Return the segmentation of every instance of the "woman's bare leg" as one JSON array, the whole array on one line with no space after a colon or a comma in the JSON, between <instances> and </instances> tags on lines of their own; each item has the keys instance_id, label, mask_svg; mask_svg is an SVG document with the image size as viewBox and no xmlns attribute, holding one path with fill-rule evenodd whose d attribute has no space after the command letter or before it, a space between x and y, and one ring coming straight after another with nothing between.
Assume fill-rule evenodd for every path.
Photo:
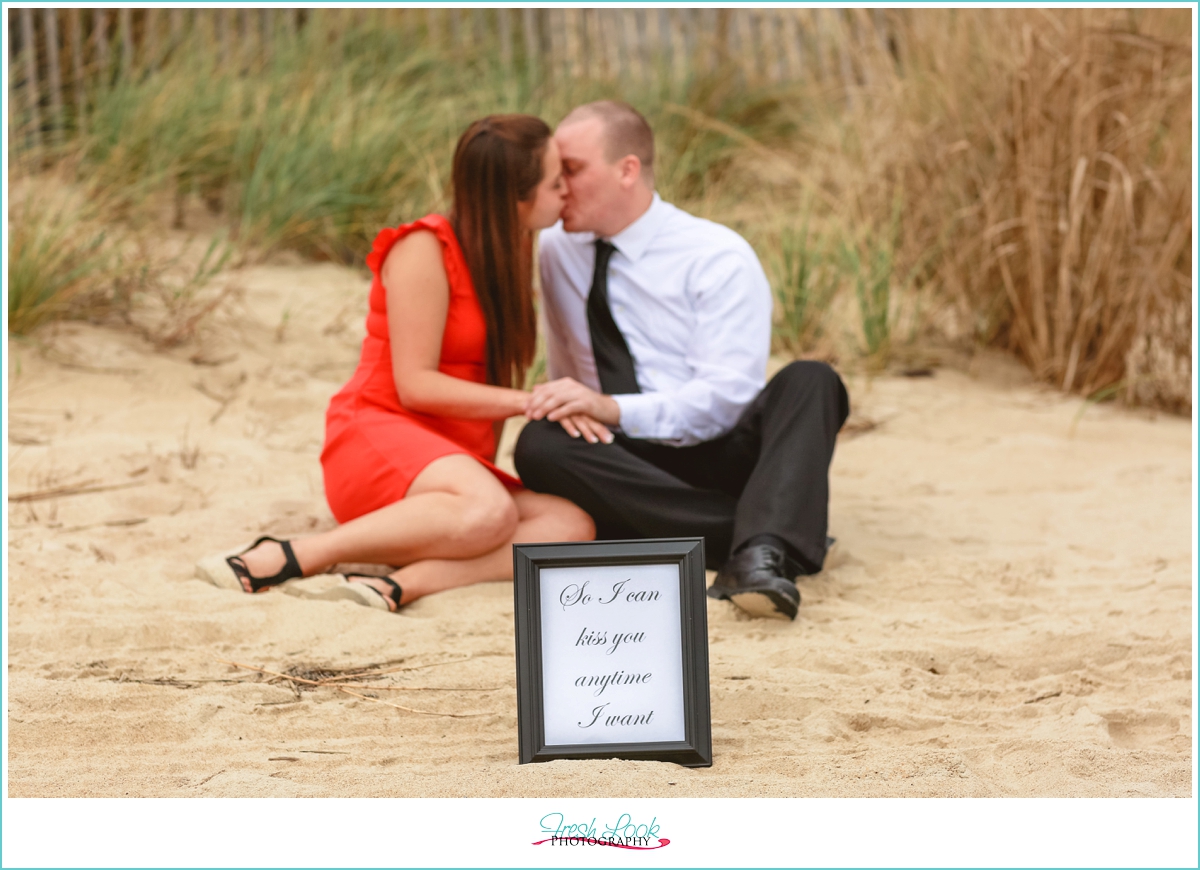
<instances>
[{"instance_id":1,"label":"woman's bare leg","mask_svg":"<svg viewBox=\"0 0 1200 870\"><path fill-rule=\"evenodd\" d=\"M521 490L512 495L519 515L519 522L510 540L486 554L468 559L424 559L410 564L389 575L403 588L402 605L429 594L481 582L511 580L513 567L512 544L545 541L572 541L593 540L595 533L594 525L589 515L569 501L558 497ZM356 578L354 582L367 582L388 598L386 584L372 581L368 578Z\"/></svg>"},{"instance_id":2,"label":"woman's bare leg","mask_svg":"<svg viewBox=\"0 0 1200 870\"><path fill-rule=\"evenodd\" d=\"M401 565L432 558L470 558L488 553L511 539L521 516L507 488L479 462L463 453L435 459L417 477L402 500L343 524L330 531L291 541L298 562L306 577L339 562L360 562ZM285 560L281 547L269 541L241 555L250 573L256 577L272 576L282 568Z\"/></svg>"}]
</instances>

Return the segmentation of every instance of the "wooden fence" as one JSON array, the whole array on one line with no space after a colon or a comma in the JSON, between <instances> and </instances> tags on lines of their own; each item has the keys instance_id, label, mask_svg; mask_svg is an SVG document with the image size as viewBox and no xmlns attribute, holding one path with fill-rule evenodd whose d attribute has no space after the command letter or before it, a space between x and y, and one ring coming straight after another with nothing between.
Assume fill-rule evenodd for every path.
<instances>
[{"instance_id":1,"label":"wooden fence","mask_svg":"<svg viewBox=\"0 0 1200 870\"><path fill-rule=\"evenodd\" d=\"M152 75L188 40L202 39L218 60L248 69L268 58L280 40L294 39L301 31L324 33L332 40L354 27L400 28L418 45L462 56L492 57L505 71L539 77L547 87L573 79L681 82L698 73L722 72L756 85L815 79L843 89L847 99L883 64L893 68L901 61L893 24L906 10L855 9L519 8L440 8L419 9L171 8L9 9L10 120L19 115L27 144L34 147L86 129L89 100L98 88L108 87L124 76Z\"/></svg>"}]
</instances>

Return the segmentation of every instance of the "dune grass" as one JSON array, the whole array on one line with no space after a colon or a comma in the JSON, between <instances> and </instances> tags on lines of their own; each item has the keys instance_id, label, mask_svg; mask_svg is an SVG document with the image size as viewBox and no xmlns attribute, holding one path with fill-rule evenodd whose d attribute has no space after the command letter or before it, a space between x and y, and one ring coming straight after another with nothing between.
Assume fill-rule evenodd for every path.
<instances>
[{"instance_id":1,"label":"dune grass","mask_svg":"<svg viewBox=\"0 0 1200 870\"><path fill-rule=\"evenodd\" d=\"M43 323L104 304L98 297L109 289L120 272L119 230L98 220L99 216L86 200L68 196L46 197L45 191L28 188L10 194L9 211L8 292L7 304L9 332L21 335L27 334Z\"/></svg>"},{"instance_id":2,"label":"dune grass","mask_svg":"<svg viewBox=\"0 0 1200 870\"><path fill-rule=\"evenodd\" d=\"M271 51L217 64L212 35L199 28L152 74L125 76L91 95L86 137L77 138L79 177L112 193L128 211L157 196L200 197L227 222L243 250L293 249L317 258L360 264L377 229L444 207L453 142L470 120L489 112L524 111L555 121L579 101L620 95L642 109L657 132L657 185L664 197L699 215L731 224L758 246L777 295L777 348L800 355L821 347L845 365L885 366L901 344L930 337L962 347L993 345L1013 350L1045 381L1088 396L1118 384L1123 398L1183 409L1190 403L1190 77L1187 10L927 10L890 10L892 45L832 33L819 69L795 83L769 83L727 65L681 78L591 80L480 44L469 53L455 52L420 27L388 25L390 11L331 19L317 9L297 37L274 42ZM832 309L856 312L855 342L840 344L825 320ZM901 309L924 321L900 336L895 327Z\"/></svg>"}]
</instances>

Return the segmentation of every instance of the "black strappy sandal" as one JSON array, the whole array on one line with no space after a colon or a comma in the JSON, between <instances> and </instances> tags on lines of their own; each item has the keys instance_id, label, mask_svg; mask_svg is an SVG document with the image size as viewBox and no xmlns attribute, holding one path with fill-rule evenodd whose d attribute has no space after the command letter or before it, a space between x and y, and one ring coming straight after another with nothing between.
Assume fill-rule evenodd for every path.
<instances>
[{"instance_id":1,"label":"black strappy sandal","mask_svg":"<svg viewBox=\"0 0 1200 870\"><path fill-rule=\"evenodd\" d=\"M258 593L293 579L304 577L289 541L277 539L271 536L262 536L239 554L226 557L225 561L244 590L249 587L248 591ZM252 575L241 556L267 541L279 544L285 557L285 564L279 572L269 577L256 577Z\"/></svg>"},{"instance_id":2,"label":"black strappy sandal","mask_svg":"<svg viewBox=\"0 0 1200 870\"><path fill-rule=\"evenodd\" d=\"M388 576L355 572L342 575L347 582L311 596L323 600L349 600L368 607L396 612L400 607L402 592L400 584ZM356 577L367 578L384 581L390 587L387 594L381 593L370 584L362 582L356 582L350 578Z\"/></svg>"}]
</instances>

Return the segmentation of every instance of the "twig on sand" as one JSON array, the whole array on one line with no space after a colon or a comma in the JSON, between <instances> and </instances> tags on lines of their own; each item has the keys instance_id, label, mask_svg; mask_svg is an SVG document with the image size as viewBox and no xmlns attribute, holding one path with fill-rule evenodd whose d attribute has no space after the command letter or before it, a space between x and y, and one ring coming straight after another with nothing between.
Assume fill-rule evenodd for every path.
<instances>
[{"instance_id":1,"label":"twig on sand","mask_svg":"<svg viewBox=\"0 0 1200 870\"><path fill-rule=\"evenodd\" d=\"M389 668L366 668L349 673L329 677L326 682L331 682L392 674L406 671L417 670L443 665L461 663L471 659L475 656L469 655L460 658L445 660L423 665L401 666Z\"/></svg>"},{"instance_id":2,"label":"twig on sand","mask_svg":"<svg viewBox=\"0 0 1200 870\"><path fill-rule=\"evenodd\" d=\"M70 496L116 490L145 485L145 481L138 481L115 484L99 485L91 485L95 481L90 481L77 485L40 490L8 496L9 503L23 503Z\"/></svg>"},{"instance_id":3,"label":"twig on sand","mask_svg":"<svg viewBox=\"0 0 1200 870\"><path fill-rule=\"evenodd\" d=\"M238 397L240 389L247 379L247 374L243 370L237 380L231 387L226 395L222 395L214 392L201 381L192 385L195 389L208 398L218 403L219 407L209 419L209 424L214 424L221 417L232 402Z\"/></svg>"},{"instance_id":4,"label":"twig on sand","mask_svg":"<svg viewBox=\"0 0 1200 870\"><path fill-rule=\"evenodd\" d=\"M234 285L229 284L223 290L185 319L175 329L155 341L157 351L175 346L191 336L200 320L210 313L227 298L234 289Z\"/></svg>"},{"instance_id":5,"label":"twig on sand","mask_svg":"<svg viewBox=\"0 0 1200 870\"><path fill-rule=\"evenodd\" d=\"M222 769L210 775L196 784L194 787L198 787L206 783L222 773L224 773L226 769Z\"/></svg>"},{"instance_id":6,"label":"twig on sand","mask_svg":"<svg viewBox=\"0 0 1200 870\"><path fill-rule=\"evenodd\" d=\"M222 663L241 668L300 683L313 686L322 686L321 682L315 681L262 668L217 658L216 661Z\"/></svg>"},{"instance_id":7,"label":"twig on sand","mask_svg":"<svg viewBox=\"0 0 1200 870\"><path fill-rule=\"evenodd\" d=\"M1061 696L1062 692L1061 690L1040 695L1032 699L1027 700L1022 703L1027 704L1031 704Z\"/></svg>"},{"instance_id":8,"label":"twig on sand","mask_svg":"<svg viewBox=\"0 0 1200 870\"><path fill-rule=\"evenodd\" d=\"M374 698L352 691L344 686L337 686L338 690L346 694L359 698L381 704L401 710L414 713L455 718L467 718L493 715L486 712L461 714L429 711L412 708Z\"/></svg>"},{"instance_id":9,"label":"twig on sand","mask_svg":"<svg viewBox=\"0 0 1200 870\"><path fill-rule=\"evenodd\" d=\"M508 687L503 686L489 687L478 687L474 686L462 687L444 687L375 685L369 684L347 683L336 683L330 682L323 684L331 687L340 688L344 687L380 691L461 691L484 692L500 691Z\"/></svg>"},{"instance_id":10,"label":"twig on sand","mask_svg":"<svg viewBox=\"0 0 1200 870\"><path fill-rule=\"evenodd\" d=\"M130 519L115 520L68 527L62 530L65 532L74 532L86 530L99 527L125 527L137 525L147 522L149 518L143 517L129 518Z\"/></svg>"},{"instance_id":11,"label":"twig on sand","mask_svg":"<svg viewBox=\"0 0 1200 870\"><path fill-rule=\"evenodd\" d=\"M355 692L350 688L358 688L370 690L421 691L496 691L504 687L488 688L478 688L387 686L364 685L357 683L344 684L343 680L359 679L444 664L456 663L468 660L471 656L425 665L371 670L361 670L351 674L335 675L316 680L223 659L215 659L221 663L264 674L276 679L282 679L307 686L332 688L349 695L405 711L419 714L455 718L466 718L493 715L487 712L461 714L423 710L396 704Z\"/></svg>"}]
</instances>

